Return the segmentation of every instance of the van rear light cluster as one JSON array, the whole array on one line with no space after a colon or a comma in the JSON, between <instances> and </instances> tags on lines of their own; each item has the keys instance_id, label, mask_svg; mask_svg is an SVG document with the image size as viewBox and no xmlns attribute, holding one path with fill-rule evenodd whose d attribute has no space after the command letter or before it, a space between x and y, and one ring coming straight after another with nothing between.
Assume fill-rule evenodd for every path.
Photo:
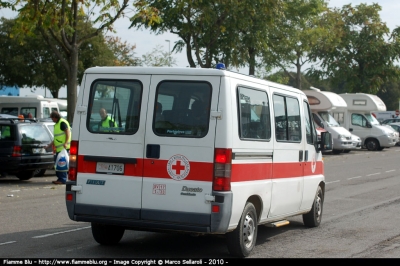
<instances>
[{"instance_id":1,"label":"van rear light cluster","mask_svg":"<svg viewBox=\"0 0 400 266\"><path fill-rule=\"evenodd\" d=\"M22 156L21 152L22 150L21 146L14 146L13 148L12 157L18 157Z\"/></svg>"},{"instance_id":2,"label":"van rear light cluster","mask_svg":"<svg viewBox=\"0 0 400 266\"><path fill-rule=\"evenodd\" d=\"M69 167L68 180L72 181L76 181L77 179L78 155L78 146L79 142L77 141L71 141L70 150L69 163Z\"/></svg>"},{"instance_id":3,"label":"van rear light cluster","mask_svg":"<svg viewBox=\"0 0 400 266\"><path fill-rule=\"evenodd\" d=\"M214 169L213 190L216 191L230 191L231 189L231 176L232 154L232 150L230 149L226 149L216 148L215 150L214 165Z\"/></svg>"}]
</instances>

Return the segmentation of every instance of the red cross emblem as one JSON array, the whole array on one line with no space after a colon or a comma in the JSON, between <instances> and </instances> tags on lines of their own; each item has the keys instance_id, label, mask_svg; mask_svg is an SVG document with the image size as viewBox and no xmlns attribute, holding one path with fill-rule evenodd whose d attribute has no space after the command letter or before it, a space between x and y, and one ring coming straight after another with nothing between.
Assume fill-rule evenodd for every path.
<instances>
[{"instance_id":1,"label":"red cross emblem","mask_svg":"<svg viewBox=\"0 0 400 266\"><path fill-rule=\"evenodd\" d=\"M167 171L171 178L178 181L182 180L186 178L190 171L190 165L189 161L185 156L181 155L178 154L173 156L168 160L167 167Z\"/></svg>"}]
</instances>

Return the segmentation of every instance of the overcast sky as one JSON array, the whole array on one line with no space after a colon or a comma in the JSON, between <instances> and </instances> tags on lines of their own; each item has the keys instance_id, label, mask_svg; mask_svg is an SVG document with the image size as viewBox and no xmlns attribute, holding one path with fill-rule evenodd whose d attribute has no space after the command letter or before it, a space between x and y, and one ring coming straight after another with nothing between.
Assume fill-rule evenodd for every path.
<instances>
[{"instance_id":1,"label":"overcast sky","mask_svg":"<svg viewBox=\"0 0 400 266\"><path fill-rule=\"evenodd\" d=\"M151 52L158 44L164 47L165 51L169 51L169 43L171 51L174 44L178 39L175 34L167 33L160 35L156 35L145 30L128 29L130 23L128 18L122 18L117 20L114 26L117 33L115 35L132 45L136 45L136 56L140 57L145 54ZM382 7L382 11L380 13L382 22L383 20L392 31L395 27L400 26L399 22L400 6L400 1L396 0L363 1L357 0L329 0L329 6L340 8L344 5L351 3L354 6L364 3L368 4L377 3ZM187 67L188 65L185 53L178 54L171 54L176 59L177 67ZM0 9L0 15L9 18L13 18L17 14L5 9ZM66 96L60 95L61 98ZM24 94L20 93L23 97ZM168 39L170 43L167 42Z\"/></svg>"}]
</instances>

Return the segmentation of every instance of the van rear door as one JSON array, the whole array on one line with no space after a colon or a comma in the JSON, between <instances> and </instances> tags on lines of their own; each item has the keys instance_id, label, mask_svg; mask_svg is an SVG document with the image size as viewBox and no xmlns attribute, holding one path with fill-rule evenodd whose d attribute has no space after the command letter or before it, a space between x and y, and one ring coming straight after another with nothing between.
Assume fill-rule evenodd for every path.
<instances>
[{"instance_id":1,"label":"van rear door","mask_svg":"<svg viewBox=\"0 0 400 266\"><path fill-rule=\"evenodd\" d=\"M77 115L81 117L79 125L73 125L73 128L79 127L79 148L77 186L82 188L76 195L75 214L95 215L122 218L139 219L142 201L143 159L148 94L150 83L150 75L97 74L91 73L86 75L82 103L77 104ZM104 118L100 116L100 109L104 109L107 114Z\"/></svg>"},{"instance_id":2,"label":"van rear door","mask_svg":"<svg viewBox=\"0 0 400 266\"><path fill-rule=\"evenodd\" d=\"M208 200L212 192L214 149L215 138L216 118L211 116L211 110L217 110L220 81L220 76L203 77L195 76L177 76L160 75L152 77L149 98L149 105L146 126L144 170L142 201L142 219L164 222L187 224L193 226L202 227L210 225L211 204Z\"/></svg>"}]
</instances>

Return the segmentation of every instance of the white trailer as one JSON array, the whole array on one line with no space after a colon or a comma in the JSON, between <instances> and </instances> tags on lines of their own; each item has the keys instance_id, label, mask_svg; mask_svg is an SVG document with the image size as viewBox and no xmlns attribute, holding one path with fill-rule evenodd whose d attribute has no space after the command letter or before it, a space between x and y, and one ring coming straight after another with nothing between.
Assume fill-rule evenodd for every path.
<instances>
[{"instance_id":1,"label":"white trailer","mask_svg":"<svg viewBox=\"0 0 400 266\"><path fill-rule=\"evenodd\" d=\"M396 133L390 127L380 125L379 121L370 112L379 112L386 111L386 106L382 100L376 95L361 93L345 93L343 94L339 94L345 101L347 105L347 108L343 109L334 110L337 116L343 116L344 127L361 138L363 147L364 146L369 150L380 150L394 146L398 140L398 134Z\"/></svg>"},{"instance_id":2,"label":"white trailer","mask_svg":"<svg viewBox=\"0 0 400 266\"><path fill-rule=\"evenodd\" d=\"M352 150L362 148L358 142L353 142L352 138L352 134L346 129L339 124L331 114L332 111L338 108L344 109L347 108L347 104L342 97L335 93L326 91L322 91L316 88L311 87L311 89L302 91L306 94L308 99L314 120L317 125L325 129L331 133L333 141L333 148L332 152L336 154L343 152L349 152Z\"/></svg>"},{"instance_id":3,"label":"white trailer","mask_svg":"<svg viewBox=\"0 0 400 266\"><path fill-rule=\"evenodd\" d=\"M59 107L57 103L46 99L42 96L0 96L0 113L3 114L16 115L14 116L22 115L26 118L34 118L38 119L43 118L49 118L51 111L59 111Z\"/></svg>"}]
</instances>

